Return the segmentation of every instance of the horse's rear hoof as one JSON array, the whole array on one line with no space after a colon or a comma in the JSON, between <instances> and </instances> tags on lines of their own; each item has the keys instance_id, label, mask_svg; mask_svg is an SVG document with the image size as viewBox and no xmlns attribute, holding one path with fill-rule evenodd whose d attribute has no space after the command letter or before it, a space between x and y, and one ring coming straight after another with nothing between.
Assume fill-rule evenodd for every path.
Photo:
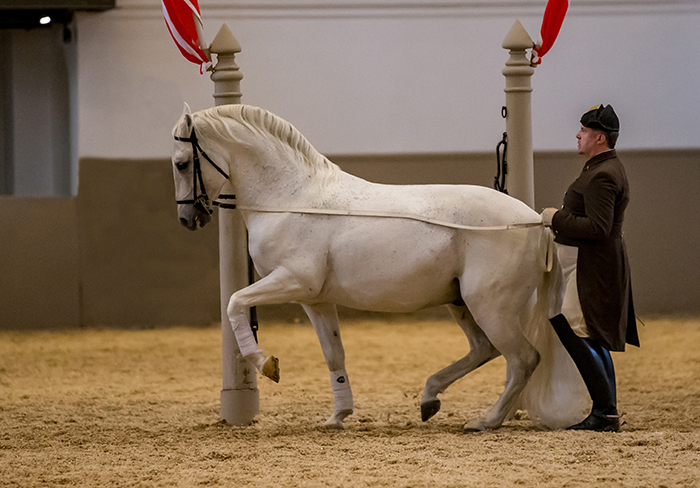
<instances>
[{"instance_id":1,"label":"horse's rear hoof","mask_svg":"<svg viewBox=\"0 0 700 488\"><path fill-rule=\"evenodd\" d=\"M483 419L476 419L464 425L464 431L469 433L482 432L486 430L487 428Z\"/></svg>"},{"instance_id":2,"label":"horse's rear hoof","mask_svg":"<svg viewBox=\"0 0 700 488\"><path fill-rule=\"evenodd\" d=\"M440 410L441 406L441 402L438 398L421 404L421 417L423 422L427 421L436 414Z\"/></svg>"},{"instance_id":3,"label":"horse's rear hoof","mask_svg":"<svg viewBox=\"0 0 700 488\"><path fill-rule=\"evenodd\" d=\"M269 356L265 361L262 368L262 374L272 380L276 383L278 383L280 379L279 360L273 356Z\"/></svg>"}]
</instances>

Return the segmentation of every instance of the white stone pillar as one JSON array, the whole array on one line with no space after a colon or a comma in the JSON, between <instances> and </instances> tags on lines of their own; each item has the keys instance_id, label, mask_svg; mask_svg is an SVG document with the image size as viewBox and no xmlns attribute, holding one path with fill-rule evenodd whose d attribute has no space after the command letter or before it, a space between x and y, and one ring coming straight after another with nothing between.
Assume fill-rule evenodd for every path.
<instances>
[{"instance_id":1,"label":"white stone pillar","mask_svg":"<svg viewBox=\"0 0 700 488\"><path fill-rule=\"evenodd\" d=\"M221 418L231 425L245 425L250 423L259 411L259 393L255 368L250 366L240 353L227 313L227 305L232 294L248 285L248 257L246 228L239 211L219 207L219 237L220 283L223 365L221 399ZM215 105L238 104L241 100L240 82L243 77L234 59L236 53L241 52L241 47L225 23L214 39L210 47L210 52L218 55L211 78L215 85L214 93ZM232 187L227 183L222 190L222 194L232 194Z\"/></svg>"},{"instance_id":2,"label":"white stone pillar","mask_svg":"<svg viewBox=\"0 0 700 488\"><path fill-rule=\"evenodd\" d=\"M528 57L526 50L534 47L534 43L520 22L517 19L503 42L502 47L510 51L510 56L506 63L506 67L502 72L506 80L506 128L508 144L508 165L507 188L509 194L534 208L534 173L532 135L531 96L531 77L535 72Z\"/></svg>"}]
</instances>

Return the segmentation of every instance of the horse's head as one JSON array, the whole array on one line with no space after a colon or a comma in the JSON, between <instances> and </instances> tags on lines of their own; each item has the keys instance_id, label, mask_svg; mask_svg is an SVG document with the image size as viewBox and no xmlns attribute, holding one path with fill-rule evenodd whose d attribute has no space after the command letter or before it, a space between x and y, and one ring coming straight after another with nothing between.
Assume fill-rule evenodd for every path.
<instances>
[{"instance_id":1,"label":"horse's head","mask_svg":"<svg viewBox=\"0 0 700 488\"><path fill-rule=\"evenodd\" d=\"M212 207L212 200L218 196L229 175L218 165L212 161L202 148L195 128L194 119L189 106L185 103L184 112L172 131L173 137L172 161L179 220L183 225L192 231L202 227L211 221Z\"/></svg>"}]
</instances>

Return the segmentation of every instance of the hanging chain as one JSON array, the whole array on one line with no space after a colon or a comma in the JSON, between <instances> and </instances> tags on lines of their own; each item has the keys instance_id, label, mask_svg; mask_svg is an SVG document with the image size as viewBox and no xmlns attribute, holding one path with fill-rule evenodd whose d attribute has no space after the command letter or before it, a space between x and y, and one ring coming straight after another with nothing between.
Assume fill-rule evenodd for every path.
<instances>
[{"instance_id":1,"label":"hanging chain","mask_svg":"<svg viewBox=\"0 0 700 488\"><path fill-rule=\"evenodd\" d=\"M503 193L508 194L506 187L506 176L508 171L507 162L507 133L504 131L502 139L496 146L497 168L497 173L494 179L494 188ZM504 105L501 110L501 114L503 118L507 118L507 109Z\"/></svg>"}]
</instances>

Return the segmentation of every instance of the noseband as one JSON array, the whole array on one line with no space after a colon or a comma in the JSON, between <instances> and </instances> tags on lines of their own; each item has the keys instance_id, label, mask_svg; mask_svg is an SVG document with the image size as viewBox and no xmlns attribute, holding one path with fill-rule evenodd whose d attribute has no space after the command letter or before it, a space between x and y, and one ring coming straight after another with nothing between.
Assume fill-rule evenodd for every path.
<instances>
[{"instance_id":1,"label":"noseband","mask_svg":"<svg viewBox=\"0 0 700 488\"><path fill-rule=\"evenodd\" d=\"M188 142L192 145L193 159L193 199L183 200L176 200L176 204L191 204L200 209L205 211L209 214L213 213L209 204L210 200L206 192L204 184L199 155L200 154L223 176L228 180L230 179L229 175L208 156L199 143L195 130L193 126L189 137L174 136L175 141ZM231 204L214 201L213 204L225 208L236 208L235 204ZM235 195L219 195L219 198L235 200Z\"/></svg>"}]
</instances>

